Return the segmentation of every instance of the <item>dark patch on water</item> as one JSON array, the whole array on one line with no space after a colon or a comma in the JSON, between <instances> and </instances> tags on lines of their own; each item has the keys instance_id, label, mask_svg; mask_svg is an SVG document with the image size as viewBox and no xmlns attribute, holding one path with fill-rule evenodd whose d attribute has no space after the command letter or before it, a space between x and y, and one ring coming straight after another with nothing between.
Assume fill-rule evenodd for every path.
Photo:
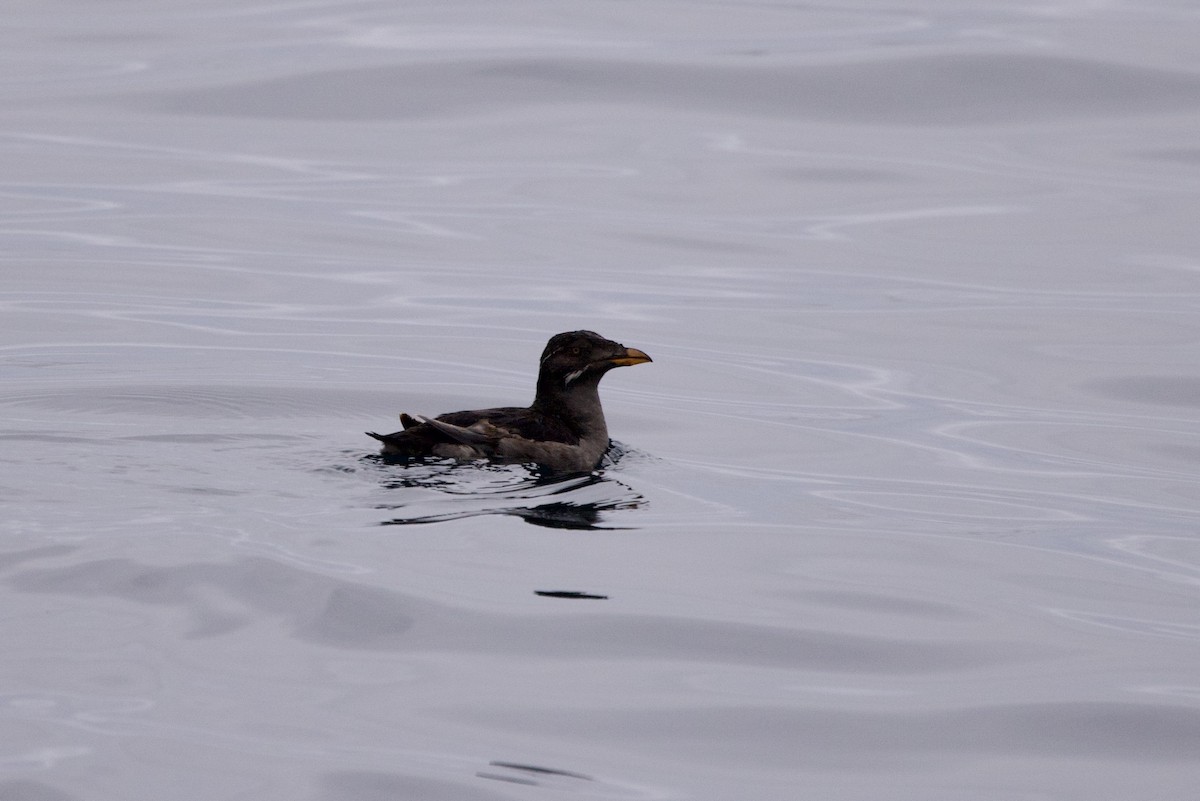
<instances>
[{"instance_id":1,"label":"dark patch on water","mask_svg":"<svg viewBox=\"0 0 1200 801\"><path fill-rule=\"evenodd\" d=\"M596 599L607 600L609 596L588 593L579 591L561 591L563 590L552 591L534 590L535 595L546 597L568 599Z\"/></svg>"},{"instance_id":2,"label":"dark patch on water","mask_svg":"<svg viewBox=\"0 0 1200 801\"><path fill-rule=\"evenodd\" d=\"M484 778L516 784L531 786L542 786L548 778L593 782L595 780L590 776L575 772L527 764L502 761L491 761L490 766L512 771L512 773L502 773L491 771L481 771L475 774L480 778Z\"/></svg>"}]
</instances>

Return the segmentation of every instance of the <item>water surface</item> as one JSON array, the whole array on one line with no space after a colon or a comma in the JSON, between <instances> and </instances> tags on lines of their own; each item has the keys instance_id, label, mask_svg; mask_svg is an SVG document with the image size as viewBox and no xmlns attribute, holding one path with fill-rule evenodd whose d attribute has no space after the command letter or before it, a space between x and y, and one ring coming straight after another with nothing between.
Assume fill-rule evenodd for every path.
<instances>
[{"instance_id":1,"label":"water surface","mask_svg":"<svg viewBox=\"0 0 1200 801\"><path fill-rule=\"evenodd\" d=\"M112 3L22 4L8 12L0 106L0 271L0 581L5 649L0 659L0 797L19 799L522 799L527 798L1180 799L1200 782L1200 492L1200 313L1199 16L1183 4L576 4L190 3ZM586 327L651 353L655 363L610 374L601 387L615 448L597 474L556 480L522 466L384 465L361 431L394 428L397 415L529 402L538 353L552 333Z\"/></svg>"}]
</instances>

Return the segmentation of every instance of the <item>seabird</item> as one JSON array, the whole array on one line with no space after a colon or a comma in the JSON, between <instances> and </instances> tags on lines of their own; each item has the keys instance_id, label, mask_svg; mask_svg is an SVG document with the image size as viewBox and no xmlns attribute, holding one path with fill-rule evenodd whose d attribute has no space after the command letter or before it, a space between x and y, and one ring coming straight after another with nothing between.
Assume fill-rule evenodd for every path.
<instances>
[{"instance_id":1,"label":"seabird","mask_svg":"<svg viewBox=\"0 0 1200 801\"><path fill-rule=\"evenodd\" d=\"M585 472L594 469L609 446L609 436L598 393L598 383L610 369L653 361L645 352L606 339L591 331L572 331L553 335L542 352L534 402L528 407L506 407L446 413L434 418L400 414L403 430L389 434L365 433L383 443L381 453L387 457L440 457L461 460L489 459L506 463L533 463L558 472Z\"/></svg>"}]
</instances>

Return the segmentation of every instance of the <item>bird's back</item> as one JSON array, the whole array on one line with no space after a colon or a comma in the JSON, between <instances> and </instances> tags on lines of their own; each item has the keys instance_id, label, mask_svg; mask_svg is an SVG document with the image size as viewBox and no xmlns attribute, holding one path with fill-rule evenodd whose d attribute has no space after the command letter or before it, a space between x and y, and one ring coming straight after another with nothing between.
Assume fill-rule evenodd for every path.
<instances>
[{"instance_id":1,"label":"bird's back","mask_svg":"<svg viewBox=\"0 0 1200 801\"><path fill-rule=\"evenodd\" d=\"M506 436L538 441L576 445L580 437L560 419L548 416L535 409L527 407L498 407L486 409L459 411L439 415L435 420L463 429L486 424L494 439ZM388 434L366 433L383 443L383 455L402 457L440 456L447 446L460 447L463 441L428 423L418 423L409 417L403 430ZM483 458L493 455L483 443L477 446L477 456Z\"/></svg>"}]
</instances>

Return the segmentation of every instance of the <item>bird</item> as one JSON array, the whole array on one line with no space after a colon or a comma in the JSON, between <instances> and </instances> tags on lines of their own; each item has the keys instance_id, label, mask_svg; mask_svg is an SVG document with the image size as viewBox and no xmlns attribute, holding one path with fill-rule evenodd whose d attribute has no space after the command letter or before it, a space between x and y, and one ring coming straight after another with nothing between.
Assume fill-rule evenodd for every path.
<instances>
[{"instance_id":1,"label":"bird","mask_svg":"<svg viewBox=\"0 0 1200 801\"><path fill-rule=\"evenodd\" d=\"M535 397L529 407L503 407L445 413L434 418L400 413L402 430L389 434L366 433L382 443L381 455L387 458L439 457L465 461L484 459L502 463L532 463L553 472L574 473L594 471L611 443L598 392L599 381L612 368L652 362L651 357L642 350L627 347L589 330L558 333L550 338L540 358Z\"/></svg>"}]
</instances>

